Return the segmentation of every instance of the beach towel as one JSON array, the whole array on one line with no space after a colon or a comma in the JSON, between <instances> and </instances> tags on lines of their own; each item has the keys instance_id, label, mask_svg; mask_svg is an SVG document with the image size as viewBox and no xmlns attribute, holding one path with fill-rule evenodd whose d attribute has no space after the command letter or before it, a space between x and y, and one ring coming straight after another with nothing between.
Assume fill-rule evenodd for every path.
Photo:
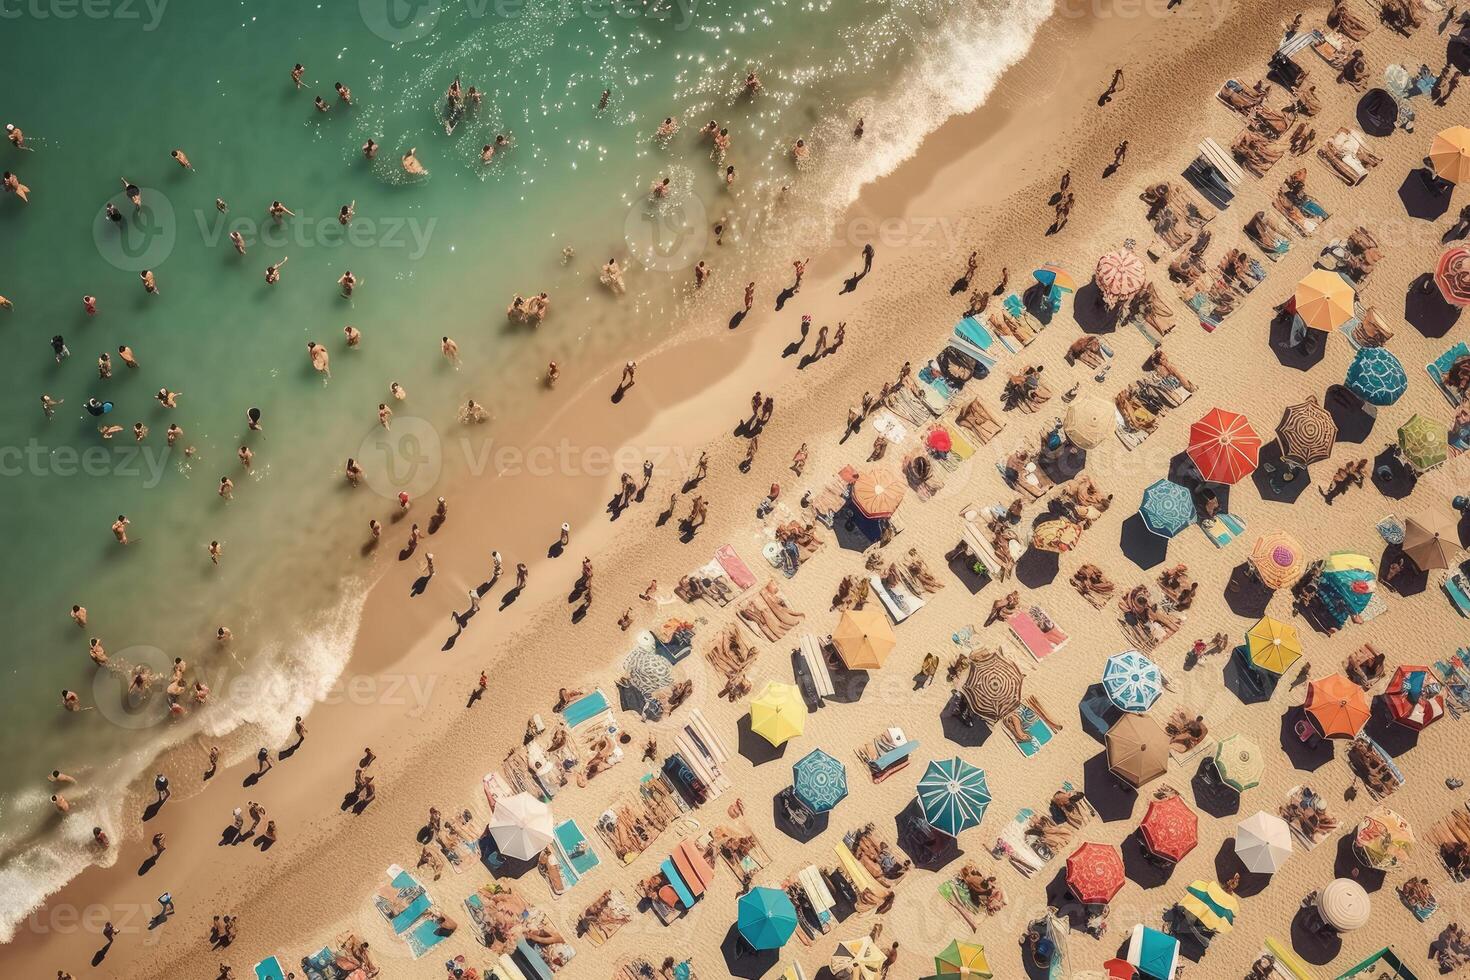
<instances>
[{"instance_id":1,"label":"beach towel","mask_svg":"<svg viewBox=\"0 0 1470 980\"><path fill-rule=\"evenodd\" d=\"M715 559L724 570L729 579L742 591L750 588L755 584L756 578L730 544L724 544L715 550Z\"/></svg>"},{"instance_id":2,"label":"beach towel","mask_svg":"<svg viewBox=\"0 0 1470 980\"><path fill-rule=\"evenodd\" d=\"M1009 725L1003 722L998 726L1024 757L1031 758L1053 739L1055 732L1037 712L1025 703L1012 712L1019 722L1022 730L1031 736L1031 741L1019 741Z\"/></svg>"},{"instance_id":3,"label":"beach towel","mask_svg":"<svg viewBox=\"0 0 1470 980\"><path fill-rule=\"evenodd\" d=\"M562 713L568 727L573 729L610 709L607 699L600 690L595 690L565 707Z\"/></svg>"},{"instance_id":4,"label":"beach towel","mask_svg":"<svg viewBox=\"0 0 1470 980\"><path fill-rule=\"evenodd\" d=\"M583 833L574 820L566 820L556 826L554 832L556 843L554 856L561 867L563 880L566 888L572 887L599 865L600 860Z\"/></svg>"},{"instance_id":5,"label":"beach towel","mask_svg":"<svg viewBox=\"0 0 1470 980\"><path fill-rule=\"evenodd\" d=\"M1024 876L1029 877L1043 868L1050 859L1052 855L1044 855L1034 850L1029 839L1025 834L1025 830L1034 815L1034 809L1022 808L1016 815L1002 830L997 839L997 844L1009 860L1012 866Z\"/></svg>"},{"instance_id":6,"label":"beach towel","mask_svg":"<svg viewBox=\"0 0 1470 980\"><path fill-rule=\"evenodd\" d=\"M435 920L426 916L419 921L415 926L402 936L409 948L410 954L414 959L420 958L448 938L448 934L441 933Z\"/></svg>"},{"instance_id":7,"label":"beach towel","mask_svg":"<svg viewBox=\"0 0 1470 980\"><path fill-rule=\"evenodd\" d=\"M408 930L428 911L432 904L424 888L414 877L397 865L388 868L389 883L379 887L374 896L374 904L384 918L393 928L395 933L401 935Z\"/></svg>"},{"instance_id":8,"label":"beach towel","mask_svg":"<svg viewBox=\"0 0 1470 980\"><path fill-rule=\"evenodd\" d=\"M254 972L257 980L285 980L285 974L277 957L273 955L255 965Z\"/></svg>"},{"instance_id":9,"label":"beach towel","mask_svg":"<svg viewBox=\"0 0 1470 980\"><path fill-rule=\"evenodd\" d=\"M1217 548L1222 548L1245 532L1245 522L1234 515L1223 512L1214 517L1201 519L1198 525Z\"/></svg>"},{"instance_id":10,"label":"beach towel","mask_svg":"<svg viewBox=\"0 0 1470 980\"><path fill-rule=\"evenodd\" d=\"M873 594L877 596L894 623L901 623L925 605L925 601L912 593L901 582L892 587L886 586L878 575L870 575L869 579Z\"/></svg>"},{"instance_id":11,"label":"beach towel","mask_svg":"<svg viewBox=\"0 0 1470 980\"><path fill-rule=\"evenodd\" d=\"M302 968L307 980L337 980L342 974L336 967L336 956L328 946L302 960Z\"/></svg>"},{"instance_id":12,"label":"beach towel","mask_svg":"<svg viewBox=\"0 0 1470 980\"><path fill-rule=\"evenodd\" d=\"M903 442L908 436L908 430L889 410L883 409L876 413L871 420L872 427L877 434L881 434L891 445L897 445Z\"/></svg>"},{"instance_id":13,"label":"beach towel","mask_svg":"<svg viewBox=\"0 0 1470 980\"><path fill-rule=\"evenodd\" d=\"M1006 622L1011 632L1032 657L1038 662L1063 648L1070 639L1039 605L1034 604L1006 618Z\"/></svg>"}]
</instances>

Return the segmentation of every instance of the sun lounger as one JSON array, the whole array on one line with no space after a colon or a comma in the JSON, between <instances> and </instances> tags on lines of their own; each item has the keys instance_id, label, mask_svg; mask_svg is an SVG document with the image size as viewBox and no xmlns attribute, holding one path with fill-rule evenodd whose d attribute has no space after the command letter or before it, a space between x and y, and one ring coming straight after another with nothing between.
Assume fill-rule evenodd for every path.
<instances>
[{"instance_id":1,"label":"sun lounger","mask_svg":"<svg viewBox=\"0 0 1470 980\"><path fill-rule=\"evenodd\" d=\"M1023 704L1013 712L1018 718L1021 728L1031 736L1031 741L1019 741L1008 724L1002 723L997 726L1026 758L1033 756L1054 738L1055 732L1043 717L1027 704Z\"/></svg>"},{"instance_id":2,"label":"sun lounger","mask_svg":"<svg viewBox=\"0 0 1470 980\"><path fill-rule=\"evenodd\" d=\"M827 665L826 658L816 637L807 631L802 633L799 643L799 652L807 668L818 696L824 698L833 696L836 691Z\"/></svg>"},{"instance_id":3,"label":"sun lounger","mask_svg":"<svg viewBox=\"0 0 1470 980\"><path fill-rule=\"evenodd\" d=\"M844 841L839 840L834 843L834 850L838 857L840 867L852 882L859 893L870 892L877 895L885 896L891 891L888 887L878 882L857 859Z\"/></svg>"},{"instance_id":4,"label":"sun lounger","mask_svg":"<svg viewBox=\"0 0 1470 980\"><path fill-rule=\"evenodd\" d=\"M557 845L556 854L563 868L563 876L568 888L577 883L600 864L600 860L583 833L574 820L566 820L556 826L554 832Z\"/></svg>"},{"instance_id":5,"label":"sun lounger","mask_svg":"<svg viewBox=\"0 0 1470 980\"><path fill-rule=\"evenodd\" d=\"M1470 584L1462 572L1457 571L1445 575L1442 587L1452 604L1462 617L1470 618Z\"/></svg>"},{"instance_id":6,"label":"sun lounger","mask_svg":"<svg viewBox=\"0 0 1470 980\"><path fill-rule=\"evenodd\" d=\"M878 597L883 606L895 623L901 623L925 605L925 601L912 593L900 583L892 587L886 586L878 575L870 575L869 579L872 593Z\"/></svg>"},{"instance_id":7,"label":"sun lounger","mask_svg":"<svg viewBox=\"0 0 1470 980\"><path fill-rule=\"evenodd\" d=\"M1028 808L1019 811L1013 819L1004 826L997 840L1003 846L1007 857L1014 868L1028 878L1046 866L1048 859L1037 853L1032 847L1030 841L1025 834L1025 830L1034 815L1034 811Z\"/></svg>"},{"instance_id":8,"label":"sun lounger","mask_svg":"<svg viewBox=\"0 0 1470 980\"><path fill-rule=\"evenodd\" d=\"M562 713L568 727L573 729L610 708L606 698L600 690L595 690L589 694L566 706Z\"/></svg>"},{"instance_id":9,"label":"sun lounger","mask_svg":"<svg viewBox=\"0 0 1470 980\"><path fill-rule=\"evenodd\" d=\"M1034 604L1006 618L1006 622L1012 634L1035 660L1039 662L1064 647L1070 638L1057 626L1040 606Z\"/></svg>"},{"instance_id":10,"label":"sun lounger","mask_svg":"<svg viewBox=\"0 0 1470 980\"><path fill-rule=\"evenodd\" d=\"M495 969L501 980L529 980L509 953L503 953L498 958Z\"/></svg>"},{"instance_id":11,"label":"sun lounger","mask_svg":"<svg viewBox=\"0 0 1470 980\"><path fill-rule=\"evenodd\" d=\"M254 968L255 977L259 980L285 980L285 975L280 962L276 956L273 955L256 964Z\"/></svg>"},{"instance_id":12,"label":"sun lounger","mask_svg":"<svg viewBox=\"0 0 1470 980\"><path fill-rule=\"evenodd\" d=\"M431 908L432 902L423 886L410 874L397 865L393 865L388 868L389 883L380 887L375 895L374 902L379 911L397 934L401 935L409 929Z\"/></svg>"}]
</instances>

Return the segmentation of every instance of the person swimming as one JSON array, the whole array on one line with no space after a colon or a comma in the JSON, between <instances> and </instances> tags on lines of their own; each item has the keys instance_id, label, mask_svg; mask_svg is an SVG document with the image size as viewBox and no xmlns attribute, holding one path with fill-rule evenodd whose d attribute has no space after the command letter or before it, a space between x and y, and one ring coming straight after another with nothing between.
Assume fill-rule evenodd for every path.
<instances>
[{"instance_id":1,"label":"person swimming","mask_svg":"<svg viewBox=\"0 0 1470 980\"><path fill-rule=\"evenodd\" d=\"M109 401L101 401L94 396L88 398L83 407L91 414L97 417L109 413L113 410L114 406L113 402Z\"/></svg>"}]
</instances>

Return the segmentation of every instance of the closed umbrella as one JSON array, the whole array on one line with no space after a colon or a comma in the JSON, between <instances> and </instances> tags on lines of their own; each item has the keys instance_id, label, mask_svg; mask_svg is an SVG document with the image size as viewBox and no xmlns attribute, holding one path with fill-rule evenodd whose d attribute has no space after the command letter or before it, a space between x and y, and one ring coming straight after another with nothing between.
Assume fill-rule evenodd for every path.
<instances>
[{"instance_id":1,"label":"closed umbrella","mask_svg":"<svg viewBox=\"0 0 1470 980\"><path fill-rule=\"evenodd\" d=\"M1391 871L1400 867L1410 858L1416 842L1412 828L1406 819L1395 811L1385 806L1378 806L1361 820L1354 833L1354 846L1361 859L1371 868L1381 871Z\"/></svg>"},{"instance_id":2,"label":"closed umbrella","mask_svg":"<svg viewBox=\"0 0 1470 980\"><path fill-rule=\"evenodd\" d=\"M1460 306L1470 305L1470 249L1463 245L1456 245L1447 249L1440 257L1434 275L1434 280L1446 302Z\"/></svg>"},{"instance_id":3,"label":"closed umbrella","mask_svg":"<svg viewBox=\"0 0 1470 980\"><path fill-rule=\"evenodd\" d=\"M1246 634L1248 656L1253 666L1280 675L1292 666L1303 654L1299 634L1294 626L1269 617L1263 617Z\"/></svg>"},{"instance_id":4,"label":"closed umbrella","mask_svg":"<svg viewBox=\"0 0 1470 980\"><path fill-rule=\"evenodd\" d=\"M1234 848L1237 856L1249 872L1260 874L1273 874L1285 864L1293 852L1292 836L1289 825L1277 815L1259 811L1252 816L1243 820L1237 825Z\"/></svg>"},{"instance_id":5,"label":"closed umbrella","mask_svg":"<svg viewBox=\"0 0 1470 980\"><path fill-rule=\"evenodd\" d=\"M1408 379L1400 361L1384 347L1364 347L1357 352L1346 375L1345 384L1348 389L1368 403L1381 407L1394 404L1407 390Z\"/></svg>"},{"instance_id":6,"label":"closed umbrella","mask_svg":"<svg viewBox=\"0 0 1470 980\"><path fill-rule=\"evenodd\" d=\"M1359 883L1347 878L1338 878L1322 889L1318 897L1318 909L1323 919L1328 925L1341 932L1353 931L1367 924L1371 914L1371 901L1367 893Z\"/></svg>"},{"instance_id":7,"label":"closed umbrella","mask_svg":"<svg viewBox=\"0 0 1470 980\"><path fill-rule=\"evenodd\" d=\"M1079 397L1069 405L1064 417L1064 430L1068 440L1080 449L1089 450L1101 445L1115 430L1115 408L1113 404L1095 395L1087 394Z\"/></svg>"},{"instance_id":8,"label":"closed umbrella","mask_svg":"<svg viewBox=\"0 0 1470 980\"><path fill-rule=\"evenodd\" d=\"M500 853L514 860L527 861L535 859L554 840L554 826L551 811L547 804L525 792L521 792L497 800L488 827Z\"/></svg>"},{"instance_id":9,"label":"closed umbrella","mask_svg":"<svg viewBox=\"0 0 1470 980\"><path fill-rule=\"evenodd\" d=\"M832 641L847 668L853 670L871 670L881 668L896 644L896 639L888 620L878 604L871 604L859 610L845 610L832 636Z\"/></svg>"},{"instance_id":10,"label":"closed umbrella","mask_svg":"<svg viewBox=\"0 0 1470 980\"><path fill-rule=\"evenodd\" d=\"M970 709L987 720L998 722L1020 707L1023 678L1021 671L1010 659L996 651L971 659L967 676L961 689L961 693Z\"/></svg>"},{"instance_id":11,"label":"closed umbrella","mask_svg":"<svg viewBox=\"0 0 1470 980\"><path fill-rule=\"evenodd\" d=\"M1066 880L1069 888L1079 901L1085 904L1104 904L1110 901L1123 886L1125 875L1124 866L1121 854L1116 846L1087 842L1079 846L1066 861Z\"/></svg>"},{"instance_id":12,"label":"closed umbrella","mask_svg":"<svg viewBox=\"0 0 1470 980\"><path fill-rule=\"evenodd\" d=\"M1109 770L1135 787L1140 787L1166 773L1169 753L1168 736L1155 720L1136 714L1125 714L1108 731L1105 739Z\"/></svg>"},{"instance_id":13,"label":"closed umbrella","mask_svg":"<svg viewBox=\"0 0 1470 980\"><path fill-rule=\"evenodd\" d=\"M950 759L931 761L917 788L917 796L926 822L936 830L953 837L980 822L991 799L984 771L955 757Z\"/></svg>"},{"instance_id":14,"label":"closed umbrella","mask_svg":"<svg viewBox=\"0 0 1470 980\"><path fill-rule=\"evenodd\" d=\"M1302 546L1290 535L1282 531L1274 531L1259 538L1252 551L1250 561L1261 581L1271 589L1287 588L1299 580L1304 571L1305 561Z\"/></svg>"},{"instance_id":15,"label":"closed umbrella","mask_svg":"<svg viewBox=\"0 0 1470 980\"><path fill-rule=\"evenodd\" d=\"M846 976L854 980L880 980L883 971L884 955L870 937L864 936L857 939L846 940L839 943L831 956L829 967L832 973L841 976Z\"/></svg>"},{"instance_id":16,"label":"closed umbrella","mask_svg":"<svg viewBox=\"0 0 1470 980\"><path fill-rule=\"evenodd\" d=\"M1126 956L1127 962L1137 968L1139 973L1154 980L1172 980L1178 964L1180 947L1179 940L1173 936L1137 923L1131 933Z\"/></svg>"},{"instance_id":17,"label":"closed umbrella","mask_svg":"<svg viewBox=\"0 0 1470 980\"><path fill-rule=\"evenodd\" d=\"M1309 682L1305 705L1306 712L1323 736L1349 738L1355 737L1370 717L1370 710L1362 689L1339 673Z\"/></svg>"},{"instance_id":18,"label":"closed umbrella","mask_svg":"<svg viewBox=\"0 0 1470 980\"><path fill-rule=\"evenodd\" d=\"M624 662L624 671L633 687L645 696L649 696L673 683L672 667L668 660L651 650L637 648L628 654Z\"/></svg>"},{"instance_id":19,"label":"closed umbrella","mask_svg":"<svg viewBox=\"0 0 1470 980\"><path fill-rule=\"evenodd\" d=\"M797 798L814 813L822 813L832 810L848 793L847 775L843 763L818 748L797 761L793 767L793 790Z\"/></svg>"},{"instance_id":20,"label":"closed umbrella","mask_svg":"<svg viewBox=\"0 0 1470 980\"><path fill-rule=\"evenodd\" d=\"M1401 455L1418 471L1424 472L1445 461L1449 455L1448 428L1438 420L1415 414L1398 431L1398 443Z\"/></svg>"},{"instance_id":21,"label":"closed umbrella","mask_svg":"<svg viewBox=\"0 0 1470 980\"><path fill-rule=\"evenodd\" d=\"M762 691L753 701L751 707L751 730L778 748L792 738L802 734L807 716L807 709L798 688L793 685L777 682L768 682Z\"/></svg>"},{"instance_id":22,"label":"closed umbrella","mask_svg":"<svg viewBox=\"0 0 1470 980\"><path fill-rule=\"evenodd\" d=\"M852 486L851 497L854 506L864 515L874 520L892 516L904 498L905 492L903 480L888 468L877 468L860 473Z\"/></svg>"},{"instance_id":23,"label":"closed umbrella","mask_svg":"<svg viewBox=\"0 0 1470 980\"><path fill-rule=\"evenodd\" d=\"M1432 141L1429 153L1429 157L1436 175L1442 179L1458 184L1470 177L1470 130L1463 126L1454 126L1439 132Z\"/></svg>"},{"instance_id":24,"label":"closed umbrella","mask_svg":"<svg viewBox=\"0 0 1470 980\"><path fill-rule=\"evenodd\" d=\"M1459 550L1459 536L1457 523L1444 514L1432 514L1423 516L1407 518L1404 523L1403 551L1421 570L1446 569L1450 567L1452 560Z\"/></svg>"},{"instance_id":25,"label":"closed umbrella","mask_svg":"<svg viewBox=\"0 0 1470 980\"><path fill-rule=\"evenodd\" d=\"M1355 290L1351 283L1340 274L1324 269L1315 269L1298 283L1294 294L1296 313L1308 327L1324 332L1334 330L1353 318L1355 307Z\"/></svg>"},{"instance_id":26,"label":"closed umbrella","mask_svg":"<svg viewBox=\"0 0 1470 980\"><path fill-rule=\"evenodd\" d=\"M790 899L783 890L769 887L756 887L739 898L737 909L737 927L742 938L755 950L779 949L789 940L797 925L797 913Z\"/></svg>"},{"instance_id":27,"label":"closed umbrella","mask_svg":"<svg viewBox=\"0 0 1470 980\"><path fill-rule=\"evenodd\" d=\"M1393 718L1398 723L1416 731L1421 731L1444 715L1446 709L1442 687L1437 677L1431 673L1427 666L1413 665L1399 665L1385 690L1385 700Z\"/></svg>"},{"instance_id":28,"label":"closed umbrella","mask_svg":"<svg viewBox=\"0 0 1470 980\"><path fill-rule=\"evenodd\" d=\"M1193 499L1188 489L1179 484L1163 479L1151 484L1144 492L1139 511L1140 518L1148 530L1166 538L1172 538L1196 521L1196 514Z\"/></svg>"},{"instance_id":29,"label":"closed umbrella","mask_svg":"<svg viewBox=\"0 0 1470 980\"><path fill-rule=\"evenodd\" d=\"M1102 681L1105 692L1112 703L1122 711L1141 712L1148 710L1162 694L1162 677L1159 666L1137 650L1127 650L1109 657L1105 664Z\"/></svg>"},{"instance_id":30,"label":"closed umbrella","mask_svg":"<svg viewBox=\"0 0 1470 980\"><path fill-rule=\"evenodd\" d=\"M1105 298L1115 303L1132 297L1142 289L1146 281L1146 272L1143 259L1130 249L1124 248L1101 255L1094 271L1094 281Z\"/></svg>"},{"instance_id":31,"label":"closed umbrella","mask_svg":"<svg viewBox=\"0 0 1470 980\"><path fill-rule=\"evenodd\" d=\"M1207 482L1233 484L1257 469L1262 441L1244 415L1215 408L1191 427L1187 453Z\"/></svg>"},{"instance_id":32,"label":"closed umbrella","mask_svg":"<svg viewBox=\"0 0 1470 980\"><path fill-rule=\"evenodd\" d=\"M1185 802L1181 796L1173 795L1160 800L1152 800L1140 825L1140 830L1144 843L1153 854L1161 858L1177 863L1196 847L1198 842L1198 816Z\"/></svg>"},{"instance_id":33,"label":"closed umbrella","mask_svg":"<svg viewBox=\"0 0 1470 980\"><path fill-rule=\"evenodd\" d=\"M1264 759L1260 749L1253 741L1239 734L1234 734L1222 740L1217 746L1214 760L1217 771L1223 783L1241 793L1257 785L1264 771Z\"/></svg>"},{"instance_id":34,"label":"closed umbrella","mask_svg":"<svg viewBox=\"0 0 1470 980\"><path fill-rule=\"evenodd\" d=\"M1283 456L1304 465L1327 459L1331 454L1337 435L1337 425L1330 413L1319 405L1314 395L1304 401L1286 408L1276 430L1278 443Z\"/></svg>"},{"instance_id":35,"label":"closed umbrella","mask_svg":"<svg viewBox=\"0 0 1470 980\"><path fill-rule=\"evenodd\" d=\"M972 980L990 980L993 976L983 945L971 942L962 942L955 940L935 957L935 975L941 977L950 976L972 978Z\"/></svg>"}]
</instances>

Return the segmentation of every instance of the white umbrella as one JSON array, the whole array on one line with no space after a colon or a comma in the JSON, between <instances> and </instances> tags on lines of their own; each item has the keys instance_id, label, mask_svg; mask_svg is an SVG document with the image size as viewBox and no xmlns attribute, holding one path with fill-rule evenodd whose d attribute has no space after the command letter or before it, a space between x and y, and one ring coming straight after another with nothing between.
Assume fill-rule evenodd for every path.
<instances>
[{"instance_id":1,"label":"white umbrella","mask_svg":"<svg viewBox=\"0 0 1470 980\"><path fill-rule=\"evenodd\" d=\"M1352 879L1340 878L1330 883L1321 892L1318 901L1318 907L1324 922L1341 932L1351 931L1362 927L1369 921L1371 910L1371 900L1362 886Z\"/></svg>"},{"instance_id":2,"label":"white umbrella","mask_svg":"<svg viewBox=\"0 0 1470 980\"><path fill-rule=\"evenodd\" d=\"M1238 822L1235 838L1235 851L1245 867L1253 873L1272 874L1285 864L1293 850L1290 827L1280 817L1259 810L1255 815Z\"/></svg>"},{"instance_id":3,"label":"white umbrella","mask_svg":"<svg viewBox=\"0 0 1470 980\"><path fill-rule=\"evenodd\" d=\"M548 805L524 791L497 801L494 813L489 823L489 829L501 854L516 860L528 861L536 858L553 840L553 818Z\"/></svg>"}]
</instances>

